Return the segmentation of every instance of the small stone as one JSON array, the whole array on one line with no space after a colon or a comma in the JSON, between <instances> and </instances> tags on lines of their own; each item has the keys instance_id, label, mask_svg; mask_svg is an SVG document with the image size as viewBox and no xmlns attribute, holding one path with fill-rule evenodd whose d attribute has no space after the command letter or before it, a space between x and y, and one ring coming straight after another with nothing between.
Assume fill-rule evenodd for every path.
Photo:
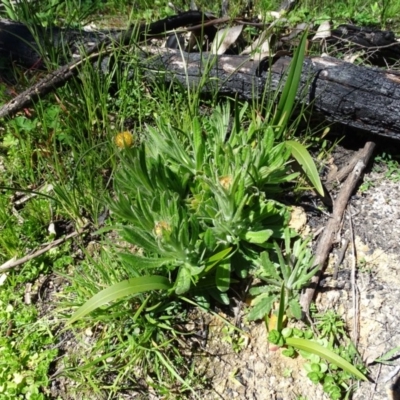
<instances>
[{"instance_id":1,"label":"small stone","mask_svg":"<svg viewBox=\"0 0 400 400\"><path fill-rule=\"evenodd\" d=\"M92 332L91 328L87 328L85 331L85 335L89 337L93 336L93 330Z\"/></svg>"}]
</instances>

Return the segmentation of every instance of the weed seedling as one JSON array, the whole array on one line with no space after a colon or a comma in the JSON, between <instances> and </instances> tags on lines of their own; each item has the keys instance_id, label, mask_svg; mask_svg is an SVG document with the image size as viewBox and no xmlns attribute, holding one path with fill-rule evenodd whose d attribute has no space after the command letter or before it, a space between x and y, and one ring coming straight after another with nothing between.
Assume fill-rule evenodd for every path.
<instances>
[{"instance_id":1,"label":"weed seedling","mask_svg":"<svg viewBox=\"0 0 400 400\"><path fill-rule=\"evenodd\" d=\"M310 329L302 330L287 327L280 330L271 330L267 339L272 343L279 346L286 346L282 353L285 356L293 357L300 355L308 361L305 365L307 375L312 382L316 384L322 383L325 394L326 392L332 400L337 400L341 399L352 390L351 380L355 378L359 380L367 380L365 375L366 369L359 361L360 357L355 347L351 342L344 329L344 323L333 311L326 314L315 314L313 318L316 318L320 333L315 334ZM283 294L280 301L284 301ZM281 318L282 313L277 317Z\"/></svg>"}]
</instances>

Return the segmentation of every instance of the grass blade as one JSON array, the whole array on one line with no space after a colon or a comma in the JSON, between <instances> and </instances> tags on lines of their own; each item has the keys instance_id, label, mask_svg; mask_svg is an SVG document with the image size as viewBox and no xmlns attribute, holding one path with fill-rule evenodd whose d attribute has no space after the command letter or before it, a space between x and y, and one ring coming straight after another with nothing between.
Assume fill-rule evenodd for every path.
<instances>
[{"instance_id":1,"label":"grass blade","mask_svg":"<svg viewBox=\"0 0 400 400\"><path fill-rule=\"evenodd\" d=\"M329 362L336 365L345 371L355 376L359 379L365 381L369 379L350 363L335 353L331 350L315 342L306 339L298 338L286 338L286 344L300 350L315 354Z\"/></svg>"},{"instance_id":2,"label":"grass blade","mask_svg":"<svg viewBox=\"0 0 400 400\"><path fill-rule=\"evenodd\" d=\"M285 287L283 283L282 285L280 295L279 309L278 314L277 325L277 329L280 333L282 331L283 327L284 316L286 307L285 291Z\"/></svg>"},{"instance_id":3,"label":"grass blade","mask_svg":"<svg viewBox=\"0 0 400 400\"><path fill-rule=\"evenodd\" d=\"M290 150L293 156L300 165L309 180L320 195L324 197L324 190L315 164L310 154L306 148L301 143L294 141L286 141L285 144Z\"/></svg>"},{"instance_id":4,"label":"grass blade","mask_svg":"<svg viewBox=\"0 0 400 400\"><path fill-rule=\"evenodd\" d=\"M283 130L285 129L293 108L296 96L300 81L304 58L306 44L307 42L307 31L305 31L298 47L294 53L289 71L285 85L283 89L273 121L273 125L277 127L278 136L280 136Z\"/></svg>"},{"instance_id":5,"label":"grass blade","mask_svg":"<svg viewBox=\"0 0 400 400\"><path fill-rule=\"evenodd\" d=\"M123 281L113 285L99 292L79 308L66 323L67 326L82 318L96 309L108 303L129 295L133 295L152 290L168 290L172 286L167 278L160 276L146 276L144 277L134 278Z\"/></svg>"}]
</instances>

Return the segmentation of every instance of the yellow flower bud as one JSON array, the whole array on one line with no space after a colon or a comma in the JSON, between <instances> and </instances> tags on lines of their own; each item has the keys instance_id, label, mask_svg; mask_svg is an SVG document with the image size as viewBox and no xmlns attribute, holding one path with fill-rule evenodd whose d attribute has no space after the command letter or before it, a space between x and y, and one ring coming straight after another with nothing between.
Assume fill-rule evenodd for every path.
<instances>
[{"instance_id":1,"label":"yellow flower bud","mask_svg":"<svg viewBox=\"0 0 400 400\"><path fill-rule=\"evenodd\" d=\"M154 228L154 232L157 237L157 238L161 238L163 236L164 232L171 232L171 228L170 224L164 221L161 221L156 223Z\"/></svg>"},{"instance_id":2,"label":"yellow flower bud","mask_svg":"<svg viewBox=\"0 0 400 400\"><path fill-rule=\"evenodd\" d=\"M132 147L134 142L134 138L132 134L128 131L124 131L126 132L122 132L116 135L115 140L116 145L120 148L128 148Z\"/></svg>"},{"instance_id":3,"label":"yellow flower bud","mask_svg":"<svg viewBox=\"0 0 400 400\"><path fill-rule=\"evenodd\" d=\"M219 182L223 188L227 190L231 187L232 183L233 180L231 176L224 176L220 178L219 177Z\"/></svg>"}]
</instances>

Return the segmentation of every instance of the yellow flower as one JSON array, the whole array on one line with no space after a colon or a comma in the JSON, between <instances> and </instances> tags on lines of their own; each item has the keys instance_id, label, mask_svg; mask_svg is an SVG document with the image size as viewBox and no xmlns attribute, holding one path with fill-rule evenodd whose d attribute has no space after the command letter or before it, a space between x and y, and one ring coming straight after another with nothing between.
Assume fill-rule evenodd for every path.
<instances>
[{"instance_id":1,"label":"yellow flower","mask_svg":"<svg viewBox=\"0 0 400 400\"><path fill-rule=\"evenodd\" d=\"M220 178L219 177L219 182L223 188L227 190L231 187L232 183L233 180L231 176L224 176Z\"/></svg>"},{"instance_id":2,"label":"yellow flower","mask_svg":"<svg viewBox=\"0 0 400 400\"><path fill-rule=\"evenodd\" d=\"M128 148L132 147L134 142L134 138L132 134L128 131L124 131L126 132L122 132L116 135L115 140L116 145L120 148Z\"/></svg>"},{"instance_id":3,"label":"yellow flower","mask_svg":"<svg viewBox=\"0 0 400 400\"><path fill-rule=\"evenodd\" d=\"M158 239L159 238L163 237L164 232L171 232L171 228L170 224L164 221L160 221L155 224L154 231L154 232Z\"/></svg>"}]
</instances>

